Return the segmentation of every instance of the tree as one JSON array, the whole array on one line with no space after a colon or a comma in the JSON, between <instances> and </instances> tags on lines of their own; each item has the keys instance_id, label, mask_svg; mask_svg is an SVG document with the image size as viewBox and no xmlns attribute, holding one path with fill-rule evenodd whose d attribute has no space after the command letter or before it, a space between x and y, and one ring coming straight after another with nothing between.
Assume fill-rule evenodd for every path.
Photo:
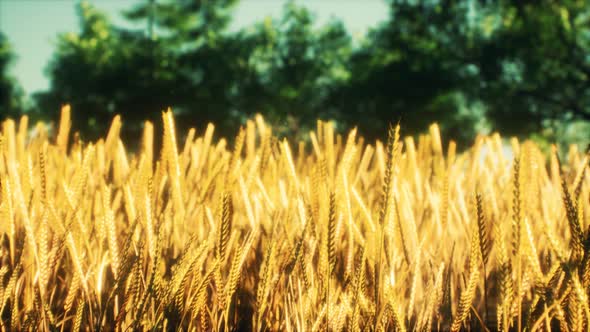
<instances>
[{"instance_id":1,"label":"tree","mask_svg":"<svg viewBox=\"0 0 590 332\"><path fill-rule=\"evenodd\" d=\"M157 120L162 110L171 107L176 111L180 129L183 123L200 125L208 121L225 120L231 105L228 95L232 90L233 79L239 76L239 58L235 56L241 51L234 39L216 35L227 23L227 17L218 13L218 9L230 5L219 2L169 1L143 3L126 13L129 19L137 21L147 18L147 30L134 30L117 27L111 24L107 16L83 0L77 7L80 24L80 32L59 34L55 54L48 67L51 90L35 95L40 108L58 110L61 104L70 103L74 110L73 117L75 128L79 128L87 138L93 139L104 133L115 114L122 114L124 122L124 133L138 138L143 119ZM182 119L189 116L192 120L188 123Z\"/></svg>"},{"instance_id":2,"label":"tree","mask_svg":"<svg viewBox=\"0 0 590 332\"><path fill-rule=\"evenodd\" d=\"M482 5L482 22L486 22L482 35L479 66L481 79L480 97L487 107L487 115L495 127L507 134L518 134L522 136L550 127L557 128L578 121L590 122L590 59L588 55L590 51L590 3L586 1L519 1L505 0ZM590 139L590 134L586 134L586 139Z\"/></svg>"},{"instance_id":3,"label":"tree","mask_svg":"<svg viewBox=\"0 0 590 332\"><path fill-rule=\"evenodd\" d=\"M161 110L169 106L173 108L181 130L189 126L203 127L207 122L214 122L221 134L233 133L238 125L255 113L260 112L277 122L296 119L295 124L313 124L318 115L329 115L326 98L335 87L347 79L346 60L350 50L350 39L341 23L334 21L322 28L315 28L313 18L307 10L288 2L281 20L257 24L253 27L234 32L226 31L234 1L194 1L146 0L124 12L126 18L136 24L145 24L146 30L136 31L113 26L106 16L84 1L79 5L80 33L60 34L55 56L48 67L52 85L51 91L37 95L37 100L46 108L59 109L60 103L71 103L74 109L76 126L93 138L104 132L114 113L123 114L126 132L137 136L141 121L146 118L156 118Z\"/></svg>"},{"instance_id":4,"label":"tree","mask_svg":"<svg viewBox=\"0 0 590 332\"><path fill-rule=\"evenodd\" d=\"M8 71L14 58L10 45L5 35L0 31L0 120L6 117L16 117L23 112L23 105L22 100L23 94L22 90L14 78L9 75Z\"/></svg>"},{"instance_id":5,"label":"tree","mask_svg":"<svg viewBox=\"0 0 590 332\"><path fill-rule=\"evenodd\" d=\"M431 122L439 122L444 135L464 143L471 141L476 133L491 127L507 134L529 135L548 127L553 135L567 133L573 120L590 124L590 59L587 55L590 50L590 4L580 0L548 1L389 0L389 20L372 30L364 40L355 46L341 21L333 20L323 26L318 26L312 13L290 1L285 4L282 18L266 20L238 31L228 31L232 8L238 0L145 0L123 13L129 21L146 27L135 30L112 25L106 16L86 2L79 3L80 32L59 35L54 56L47 69L51 82L51 90L36 95L40 109L57 111L62 103L73 104L75 126L92 139L104 133L113 115L122 113L127 134L137 137L143 119L158 120L161 110L172 106L178 120L180 131L190 126L202 127L211 120L223 135L234 133L237 126L254 113L261 112L285 134L307 132L318 117L336 119L339 125L360 127L361 133L370 138L381 137L389 123L400 121L409 134L425 130Z\"/></svg>"},{"instance_id":6,"label":"tree","mask_svg":"<svg viewBox=\"0 0 590 332\"><path fill-rule=\"evenodd\" d=\"M144 36L143 31L126 30L113 26L105 15L87 2L81 1L77 8L81 30L77 33L65 33L58 36L56 50L47 70L52 85L49 91L38 93L35 97L41 109L57 111L62 104L69 103L74 108L73 117L74 127L80 129L86 137L92 139L104 134L114 114L123 114L125 133L137 136L143 119L156 119L161 111L170 106L179 98L179 92L175 87L182 86L183 82L175 75L177 71L176 64L170 50Z\"/></svg>"},{"instance_id":7,"label":"tree","mask_svg":"<svg viewBox=\"0 0 590 332\"><path fill-rule=\"evenodd\" d=\"M315 18L306 8L298 6L291 1L286 3L282 16L278 21L269 19L255 25L248 36L255 47L249 60L256 73L258 90L251 97L256 108L286 133L294 134L313 125L318 117L331 118L338 118L339 114L329 103L329 94L349 79L350 73L347 67L351 49L351 39L341 21L333 20L324 26L316 27Z\"/></svg>"},{"instance_id":8,"label":"tree","mask_svg":"<svg viewBox=\"0 0 590 332\"><path fill-rule=\"evenodd\" d=\"M376 133L384 133L389 123L400 121L409 132L424 131L433 120L439 122L445 135L464 141L471 139L478 128L479 118L475 101L465 92L477 83L476 60L472 56L474 38L470 32L470 23L468 18L469 4L464 1L390 1L390 19L373 30L353 54L350 62L351 78L347 85L337 91L332 97L349 124L358 124L365 135L372 136Z\"/></svg>"},{"instance_id":9,"label":"tree","mask_svg":"<svg viewBox=\"0 0 590 332\"><path fill-rule=\"evenodd\" d=\"M248 109L240 108L245 105L241 87L255 80L247 62L251 48L243 39L243 33L237 32L230 33L226 30L231 18L231 10L236 0L210 1L203 0L193 1L148 0L124 13L128 19L135 22L146 22L149 28L151 40L170 52L175 65L173 74L179 82L174 87L179 93L173 104L178 119L189 119L193 125L201 126L210 121L215 122L218 127L232 129L246 117Z\"/></svg>"}]
</instances>

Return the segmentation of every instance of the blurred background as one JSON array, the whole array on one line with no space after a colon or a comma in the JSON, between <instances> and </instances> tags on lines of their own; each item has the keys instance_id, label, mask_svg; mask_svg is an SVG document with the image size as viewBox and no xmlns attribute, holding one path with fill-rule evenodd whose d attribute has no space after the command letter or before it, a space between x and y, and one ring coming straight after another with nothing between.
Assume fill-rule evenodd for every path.
<instances>
[{"instance_id":1,"label":"blurred background","mask_svg":"<svg viewBox=\"0 0 590 332\"><path fill-rule=\"evenodd\" d=\"M460 0L389 1L381 0L111 0L77 1L55 0L0 0L0 119L27 114L33 121L57 121L61 104L72 105L74 127L86 141L104 135L114 114L123 115L124 135L133 140L139 139L144 119L160 120L160 111L172 106L180 131L192 126L201 129L210 121L215 122L217 134L234 136L239 126L258 112L273 125L275 133L302 140L319 118L332 120L341 132L355 126L369 139L384 137L389 123L401 122L404 134L419 134L432 122L438 122L445 139L454 139L465 148L478 133L500 132L505 136L529 137L539 142L578 143L582 149L590 142L590 1Z\"/></svg>"}]
</instances>

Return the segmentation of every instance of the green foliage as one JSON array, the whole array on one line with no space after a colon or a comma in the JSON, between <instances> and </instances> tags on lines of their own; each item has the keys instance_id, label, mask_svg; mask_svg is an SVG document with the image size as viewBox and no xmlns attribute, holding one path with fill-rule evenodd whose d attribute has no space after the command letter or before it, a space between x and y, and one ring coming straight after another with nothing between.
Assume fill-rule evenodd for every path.
<instances>
[{"instance_id":1,"label":"green foliage","mask_svg":"<svg viewBox=\"0 0 590 332\"><path fill-rule=\"evenodd\" d=\"M47 69L52 88L35 96L39 110L56 112L62 103L71 103L74 110L74 126L81 129L87 138L95 138L102 134L114 114L120 112L125 120L124 133L138 137L142 119L157 119L161 110L172 106L182 131L189 124L202 128L208 120L215 122L221 135L231 133L251 115L261 113L277 128L276 133L291 135L304 133L314 126L316 118L335 119L338 128L355 125L368 139L385 133L388 124L400 120L409 133L424 131L431 122L439 122L442 134L455 139L464 147L478 132L496 130L523 137L536 133L536 140L567 140L581 143L590 141L590 135L574 128L587 128L590 118L590 57L590 4L585 1L475 1L433 0L423 1L389 0L389 19L376 27L361 41L354 43L341 22L334 19L320 27L309 10L287 0L281 18L269 18L238 31L227 31L236 0L206 1L143 0L122 14L137 30L113 25L105 15L86 2L78 4L80 32L59 34L54 56Z\"/></svg>"},{"instance_id":2,"label":"green foliage","mask_svg":"<svg viewBox=\"0 0 590 332\"><path fill-rule=\"evenodd\" d=\"M247 64L249 49L240 33L228 33L226 29L231 19L230 10L236 1L232 0L214 1L201 0L197 1L160 1L150 0L143 2L125 13L127 18L136 22L147 22L148 38L161 49L170 52L168 61L175 66L169 70L168 75L172 80L163 89L176 91L172 96L162 99L175 110L178 118L190 118L192 122L201 125L208 121L213 121L222 128L234 127L242 120L239 113L235 112L235 108L240 102L241 89L252 79Z\"/></svg>"},{"instance_id":3,"label":"green foliage","mask_svg":"<svg viewBox=\"0 0 590 332\"><path fill-rule=\"evenodd\" d=\"M226 74L239 75L230 67L236 59L225 54L232 43L212 33L209 25L220 27L218 20L226 21L225 17L215 14L210 15L199 12L208 9L211 5L193 8L193 2L172 2L156 7L162 11L148 18L147 31L135 31L123 29L112 25L106 16L88 3L82 1L77 8L80 19L80 32L61 34L58 40L56 53L47 70L51 80L51 90L37 95L37 100L44 109L57 110L62 103L70 103L75 110L74 121L90 139L96 137L105 131L113 114L120 113L125 115L125 133L138 135L142 119L156 119L161 111L170 106L178 110L181 116L189 110L195 110L192 115L196 118L201 117L203 121L213 121L217 118L207 118L207 114L222 114L227 107L225 94L232 81ZM140 5L126 14L137 21L150 13ZM196 26L189 25L200 14L206 22ZM162 38L158 37L156 31L164 30ZM201 88L205 80L206 88Z\"/></svg>"},{"instance_id":4,"label":"green foliage","mask_svg":"<svg viewBox=\"0 0 590 332\"><path fill-rule=\"evenodd\" d=\"M88 136L93 138L103 133L115 113L123 113L128 121L125 125L128 132L136 134L142 119L159 117L159 112L169 105L169 101L180 92L174 88L182 86L181 78L176 74L179 69L171 50L162 43L150 39L141 31L132 31L120 29L112 25L105 15L86 2L81 2L78 6L78 13L80 20L80 33L66 33L59 35L55 54L48 67L48 72L51 82L51 90L35 96L42 109L57 111L62 103L70 103L74 109L74 123Z\"/></svg>"},{"instance_id":5,"label":"green foliage","mask_svg":"<svg viewBox=\"0 0 590 332\"><path fill-rule=\"evenodd\" d=\"M553 131L568 130L559 127L577 120L590 121L590 87L588 83L590 76L590 59L588 55L590 48L590 3L586 1L544 1L532 2L510 1L498 1L482 8L482 22L489 22L488 26L481 26L479 53L481 80L481 98L489 109L488 116L496 127L509 134L520 134L533 132L552 126Z\"/></svg>"},{"instance_id":6,"label":"green foliage","mask_svg":"<svg viewBox=\"0 0 590 332\"><path fill-rule=\"evenodd\" d=\"M477 110L464 92L472 87L477 80L474 62L470 57L473 39L466 29L468 25L468 2L432 1L391 1L390 6L390 16L389 20L371 32L364 44L353 55L351 61L352 77L345 88L339 91L335 98L335 103L339 103L350 124L361 119L361 126L373 132L384 132L387 124L401 120L405 126L413 129L424 128L434 120L439 121L444 132L451 132L458 140L473 137L477 117L473 113ZM459 116L460 108L464 112Z\"/></svg>"},{"instance_id":7,"label":"green foliage","mask_svg":"<svg viewBox=\"0 0 590 332\"><path fill-rule=\"evenodd\" d=\"M282 129L283 133L295 134L313 126L318 117L331 118L338 118L338 114L330 106L328 97L330 93L338 88L349 79L348 59L351 51L351 39L341 22L333 20L323 27L316 27L313 15L305 8L296 6L292 1L285 5L281 20L273 20L269 18L253 27L246 36L255 46L249 60L258 80L257 85L260 90L249 97L255 100L254 109L264 113L267 119Z\"/></svg>"},{"instance_id":8,"label":"green foliage","mask_svg":"<svg viewBox=\"0 0 590 332\"><path fill-rule=\"evenodd\" d=\"M9 75L8 71L13 60L15 59L9 43L5 35L0 31L0 120L8 116L14 117L19 115L23 109L23 102L22 100L23 94L22 90L14 78Z\"/></svg>"}]
</instances>

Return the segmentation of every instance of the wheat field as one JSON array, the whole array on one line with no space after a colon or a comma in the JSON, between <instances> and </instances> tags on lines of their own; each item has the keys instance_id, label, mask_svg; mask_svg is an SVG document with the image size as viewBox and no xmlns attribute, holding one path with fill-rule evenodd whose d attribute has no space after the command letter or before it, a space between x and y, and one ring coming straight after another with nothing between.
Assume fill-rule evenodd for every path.
<instances>
[{"instance_id":1,"label":"wheat field","mask_svg":"<svg viewBox=\"0 0 590 332\"><path fill-rule=\"evenodd\" d=\"M324 331L538 330L587 331L590 326L590 195L589 156L572 147L558 156L556 148L545 155L535 143L511 140L514 158L505 156L500 135L480 136L466 152L457 153L455 143L443 141L435 124L425 136L402 138L399 125L391 128L384 142L367 142L353 130L341 137L329 122L318 122L316 131L310 133L310 144L277 139L260 115L246 123L234 139L214 139L214 124L202 132L176 133L172 111L162 112L163 133L155 133L153 124L146 122L140 148L129 152L119 135L123 120L116 116L105 139L84 143L72 132L69 107L65 106L54 136L41 122L30 131L27 118L3 121L0 145L0 321L2 330L93 331L164 330L195 331ZM155 149L154 137L162 141L162 148Z\"/></svg>"}]
</instances>

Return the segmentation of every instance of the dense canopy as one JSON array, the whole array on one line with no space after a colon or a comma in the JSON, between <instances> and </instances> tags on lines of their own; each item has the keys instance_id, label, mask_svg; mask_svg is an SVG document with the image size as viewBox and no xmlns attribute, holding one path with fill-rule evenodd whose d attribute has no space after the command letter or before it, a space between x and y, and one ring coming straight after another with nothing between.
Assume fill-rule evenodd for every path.
<instances>
[{"instance_id":1,"label":"dense canopy","mask_svg":"<svg viewBox=\"0 0 590 332\"><path fill-rule=\"evenodd\" d=\"M0 37L0 104L2 117L24 110L41 118L54 120L62 104L72 104L75 125L88 140L103 135L113 114L121 114L125 120L123 134L138 137L144 119L155 119L161 110L172 107L179 122L181 132L190 125L203 129L209 120L215 123L221 133L231 133L255 113L262 113L281 135L304 136L319 118L335 120L339 131L356 125L366 137L382 137L388 124L400 121L410 132L422 132L432 120L439 122L443 133L458 140L460 146L471 141L476 133L499 130L508 135L545 137L582 143L590 141L590 56L590 3L586 1L478 1L472 0L388 1L389 18L371 29L365 37L353 38L342 23L336 18L320 26L312 12L293 1L286 1L281 17L269 18L238 30L229 28L237 0L205 1L140 0L123 12L127 25L115 25L107 15L85 1L78 3L79 31L60 34L46 69L51 84L49 90L36 93L30 106L23 107L21 93L7 73L7 65L13 56L4 37Z\"/></svg>"}]
</instances>

